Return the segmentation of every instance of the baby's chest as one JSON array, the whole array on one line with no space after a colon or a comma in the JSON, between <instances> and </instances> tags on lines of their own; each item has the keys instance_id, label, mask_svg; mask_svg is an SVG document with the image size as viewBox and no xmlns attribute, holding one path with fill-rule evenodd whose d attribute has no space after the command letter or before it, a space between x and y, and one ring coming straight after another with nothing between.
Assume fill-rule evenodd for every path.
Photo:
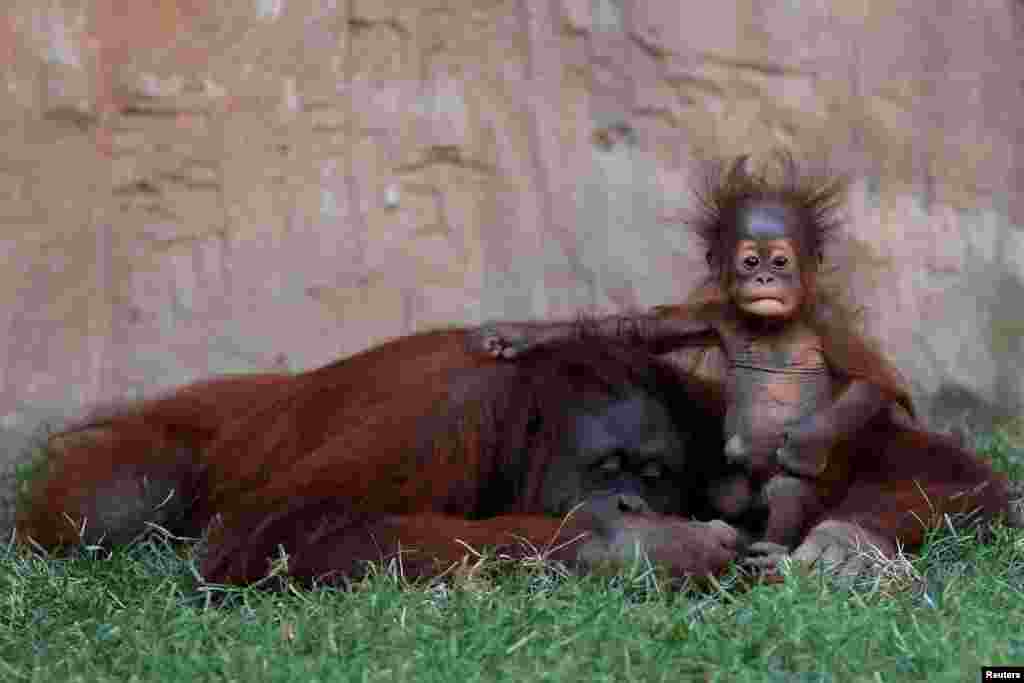
<instances>
[{"instance_id":1,"label":"baby's chest","mask_svg":"<svg viewBox=\"0 0 1024 683\"><path fill-rule=\"evenodd\" d=\"M767 344L756 340L737 346L730 360L729 387L731 412L735 410L772 422L791 420L810 413L822 406L831 398L832 380L821 346L814 337L792 340L788 343Z\"/></svg>"}]
</instances>

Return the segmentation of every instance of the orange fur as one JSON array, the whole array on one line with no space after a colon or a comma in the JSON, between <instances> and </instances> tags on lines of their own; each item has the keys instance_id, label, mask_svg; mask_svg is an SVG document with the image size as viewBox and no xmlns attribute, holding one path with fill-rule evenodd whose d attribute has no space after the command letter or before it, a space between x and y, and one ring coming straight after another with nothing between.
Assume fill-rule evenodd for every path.
<instances>
[{"instance_id":1,"label":"orange fur","mask_svg":"<svg viewBox=\"0 0 1024 683\"><path fill-rule=\"evenodd\" d=\"M198 534L215 518L202 571L209 581L244 583L260 579L282 547L290 555L289 572L299 579L359 574L367 561L392 558L400 551L407 575L436 574L466 554L466 546L497 546L518 555L551 546L554 558L575 562L582 540L592 536L594 520L580 515L567 521L548 515L540 499L544 471L552 460L564 456L569 421L588 401L645 394L665 403L695 456L676 484L687 492L678 514L708 510L703 494L720 465L720 434L701 406L706 402L700 382L683 380L669 367L645 354L611 344L574 342L539 351L514 367L470 354L463 330L446 330L404 337L316 370L300 374L227 378L191 385L160 398L125 407L55 437L52 467L19 519L18 533L48 546L77 541L83 520L118 542L141 530L171 483L180 502L175 514L156 520L176 533ZM674 541L658 551L674 571L702 573L722 569L736 553L718 542L731 533L656 515L635 522L664 529ZM139 508L129 503L145 481L165 484ZM111 509L110 498L129 501Z\"/></svg>"}]
</instances>

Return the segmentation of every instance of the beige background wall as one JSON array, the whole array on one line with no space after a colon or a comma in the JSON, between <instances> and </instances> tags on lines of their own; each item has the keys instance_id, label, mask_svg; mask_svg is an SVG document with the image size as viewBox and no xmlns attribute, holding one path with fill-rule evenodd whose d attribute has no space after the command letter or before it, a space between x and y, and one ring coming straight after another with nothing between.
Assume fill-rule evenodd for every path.
<instances>
[{"instance_id":1,"label":"beige background wall","mask_svg":"<svg viewBox=\"0 0 1024 683\"><path fill-rule=\"evenodd\" d=\"M1023 412L1024 352L1024 5L1013 0L718 0L462 0L11 0L0 18L0 249L6 266L0 274L0 443L9 462L41 419L75 413L86 403L139 395L216 372L316 366L395 335L449 323L472 324L489 318L541 318L642 307L678 299L703 273L703 258L684 228L665 219L691 207L691 160L707 152L760 154L781 144L806 154L827 149L834 165L855 175L847 240L829 255L857 269L857 293L870 308L869 326L909 377L932 420L980 423Z\"/></svg>"}]
</instances>

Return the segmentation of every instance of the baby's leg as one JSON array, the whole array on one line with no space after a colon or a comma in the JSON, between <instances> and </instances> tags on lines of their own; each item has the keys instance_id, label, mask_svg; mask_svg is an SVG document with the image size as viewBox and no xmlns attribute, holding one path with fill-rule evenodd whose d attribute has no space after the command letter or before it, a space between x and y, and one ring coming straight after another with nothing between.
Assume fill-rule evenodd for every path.
<instances>
[{"instance_id":1,"label":"baby's leg","mask_svg":"<svg viewBox=\"0 0 1024 683\"><path fill-rule=\"evenodd\" d=\"M742 530L748 539L762 539L770 512L760 492L755 489L750 477L746 472L739 470L722 477L710 485L708 493L708 499L711 505L712 518L721 519Z\"/></svg>"},{"instance_id":2,"label":"baby's leg","mask_svg":"<svg viewBox=\"0 0 1024 683\"><path fill-rule=\"evenodd\" d=\"M764 536L764 541L792 548L799 542L809 526L823 513L823 505L814 481L781 474L772 477L764 486L762 493L770 512Z\"/></svg>"}]
</instances>

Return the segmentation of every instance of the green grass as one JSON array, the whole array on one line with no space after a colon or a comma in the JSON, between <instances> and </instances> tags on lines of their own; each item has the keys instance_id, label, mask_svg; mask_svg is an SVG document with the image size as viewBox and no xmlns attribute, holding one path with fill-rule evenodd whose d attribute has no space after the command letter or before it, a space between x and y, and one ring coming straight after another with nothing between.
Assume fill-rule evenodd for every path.
<instances>
[{"instance_id":1,"label":"green grass","mask_svg":"<svg viewBox=\"0 0 1024 683\"><path fill-rule=\"evenodd\" d=\"M984 664L1024 664L1024 531L996 526L980 544L977 531L941 530L933 534L919 556L887 563L880 579L845 588L814 573L790 572L782 584L742 590L736 573L711 592L672 591L646 571L620 577L566 578L549 566L505 567L496 560L465 568L448 581L409 587L383 568L350 589L221 590L196 579L192 546L173 545L158 534L119 551L83 550L68 558L50 558L8 545L0 550L0 681L372 681L690 681L976 681ZM1019 481L1024 479L1024 454L1014 433L1006 430L976 440L980 450Z\"/></svg>"}]
</instances>

